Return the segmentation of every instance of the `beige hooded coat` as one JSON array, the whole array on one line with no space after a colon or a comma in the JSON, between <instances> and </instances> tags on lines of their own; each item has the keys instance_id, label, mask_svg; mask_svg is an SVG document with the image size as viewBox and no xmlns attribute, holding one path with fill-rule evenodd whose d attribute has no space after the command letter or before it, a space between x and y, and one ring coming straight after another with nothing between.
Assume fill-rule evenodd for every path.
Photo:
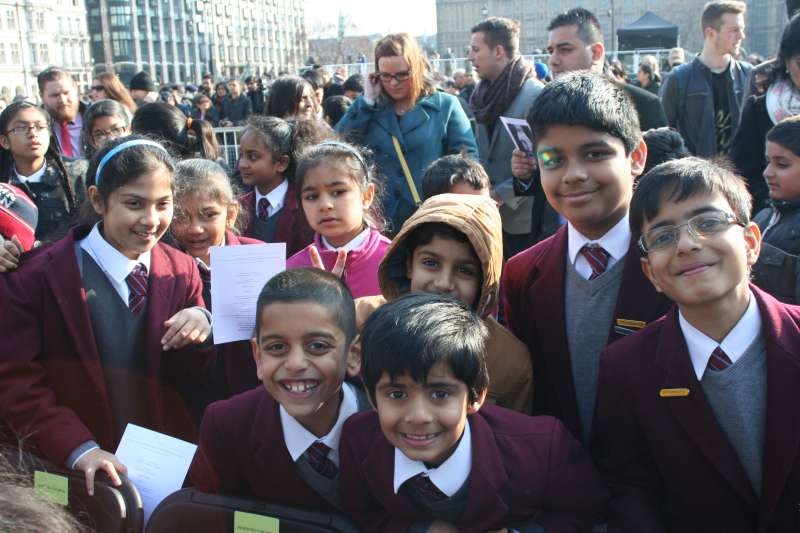
<instances>
[{"instance_id":1,"label":"beige hooded coat","mask_svg":"<svg viewBox=\"0 0 800 533\"><path fill-rule=\"evenodd\" d=\"M486 196L453 194L442 194L430 198L405 222L388 249L378 271L382 296L364 297L356 300L358 328L377 307L408 292L410 287L410 281L407 276L410 253L406 246L407 237L423 223L444 223L465 234L481 263L482 271L482 285L476 311L482 316L489 331L487 347L487 364L490 381L488 399L497 405L529 414L531 410L533 390L531 358L526 346L504 327L497 322L493 316L497 309L500 279L503 259L501 219L495 202Z\"/></svg>"}]
</instances>

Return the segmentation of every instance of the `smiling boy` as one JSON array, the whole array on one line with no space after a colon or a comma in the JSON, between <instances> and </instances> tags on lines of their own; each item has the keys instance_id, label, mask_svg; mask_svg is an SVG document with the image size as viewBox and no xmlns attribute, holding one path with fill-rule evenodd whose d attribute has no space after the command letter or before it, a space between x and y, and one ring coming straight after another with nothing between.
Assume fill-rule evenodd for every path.
<instances>
[{"instance_id":1,"label":"smiling boy","mask_svg":"<svg viewBox=\"0 0 800 533\"><path fill-rule=\"evenodd\" d=\"M670 302L656 292L641 272L635 243L631 239L627 215L635 177L641 173L648 151L641 137L637 115L630 100L615 84L596 74L582 72L565 74L546 86L534 104L527 119L534 133L542 186L549 204L568 221L551 237L510 259L505 267L503 281L506 321L512 332L526 344L533 358L533 374L536 378L532 413L556 416L584 443L588 442L594 408L600 354L606 345L638 329L664 314Z\"/></svg>"},{"instance_id":2,"label":"smiling boy","mask_svg":"<svg viewBox=\"0 0 800 533\"><path fill-rule=\"evenodd\" d=\"M200 432L200 446L188 476L203 491L258 499L275 503L320 510L332 510L340 506L338 486L340 436L344 420L367 406L356 387L344 382L345 374L355 377L360 369L359 359L352 343L355 333L355 309L350 292L339 279L321 269L297 268L278 274L267 283L258 298L255 330L252 346L258 377L265 385L213 404L206 410Z\"/></svg>"},{"instance_id":3,"label":"smiling boy","mask_svg":"<svg viewBox=\"0 0 800 533\"><path fill-rule=\"evenodd\" d=\"M800 521L797 505L800 498L800 420L795 414L800 395L800 309L779 302L749 283L750 269L758 257L761 239L758 226L749 219L751 201L744 181L729 171L699 158L687 158L658 165L639 181L631 207L631 230L640 247L642 268L655 287L678 304L668 315L636 334L610 346L602 355L593 448L613 495L608 516L608 531L765 532L797 531Z\"/></svg>"},{"instance_id":4,"label":"smiling boy","mask_svg":"<svg viewBox=\"0 0 800 533\"><path fill-rule=\"evenodd\" d=\"M341 492L347 495L343 509L366 531L407 532L482 532L504 528L521 532L590 531L593 519L602 509L605 493L585 452L559 421L549 417L531 417L485 404L488 381L485 358L486 326L464 303L445 296L424 293L408 295L383 305L371 315L362 329L363 380L376 411L360 414L347 421L343 432Z\"/></svg>"}]
</instances>

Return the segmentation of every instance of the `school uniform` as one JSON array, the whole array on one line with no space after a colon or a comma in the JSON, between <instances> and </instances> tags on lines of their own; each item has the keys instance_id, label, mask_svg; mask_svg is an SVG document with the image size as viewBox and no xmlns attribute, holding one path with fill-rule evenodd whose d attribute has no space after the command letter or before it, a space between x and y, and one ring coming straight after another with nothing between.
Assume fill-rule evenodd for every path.
<instances>
[{"instance_id":1,"label":"school uniform","mask_svg":"<svg viewBox=\"0 0 800 533\"><path fill-rule=\"evenodd\" d=\"M199 378L212 355L212 350L192 348L163 352L160 341L165 331L164 322L180 310L193 306L202 306L200 278L191 257L159 243L150 251L146 305L135 326L141 333L129 340L139 344L135 351L122 340L129 337L127 327L114 330L114 320L99 321L91 319L110 309L115 320L124 315L117 306L125 305L110 277L103 274L104 265L80 246L89 231L89 227L77 227L61 240L23 256L19 270L6 274L0 290L0 335L3 339L3 355L0 359L0 417L33 451L58 464L63 464L80 445L93 441L106 450L115 451L125 424L125 408L136 414L132 422L185 439L193 439L191 419L184 403L174 388ZM121 406L116 401L126 402L115 385L127 386L141 394ZM130 359L119 361L117 352L100 349L114 342L116 330L119 335L118 353L130 352Z\"/></svg>"},{"instance_id":2,"label":"school uniform","mask_svg":"<svg viewBox=\"0 0 800 533\"><path fill-rule=\"evenodd\" d=\"M290 416L269 394L263 386L213 404L207 410L200 430L200 444L190 469L189 478L193 485L205 492L262 500L268 502L324 511L335 511L339 506L338 472L331 472L333 476L323 476L310 467L310 448L319 440L330 449L327 456L339 470L342 429L345 421L356 412L369 408L367 402L355 386L344 383L338 418L330 432L322 438L315 437Z\"/></svg>"},{"instance_id":3,"label":"school uniform","mask_svg":"<svg viewBox=\"0 0 800 533\"><path fill-rule=\"evenodd\" d=\"M751 306L720 346L733 363L722 371L704 367L715 359L708 352L716 343L687 324L677 309L640 332L609 347L601 361L601 374L594 434L594 451L612 493L607 531L712 533L779 532L800 531L800 418L797 414L800 386L800 308L783 304L751 284Z\"/></svg>"},{"instance_id":4,"label":"school uniform","mask_svg":"<svg viewBox=\"0 0 800 533\"><path fill-rule=\"evenodd\" d=\"M352 240L341 247L332 246L321 234L315 234L313 244L316 246L323 264L327 270L331 270L336 262L339 248L348 252L342 278L350 290L354 298L377 295L381 293L378 275L378 269L391 243L389 239L373 228L366 228ZM287 261L287 269L312 266L307 247L290 257Z\"/></svg>"},{"instance_id":5,"label":"school uniform","mask_svg":"<svg viewBox=\"0 0 800 533\"><path fill-rule=\"evenodd\" d=\"M506 323L511 331L526 344L531 354L536 354L532 361L536 385L534 389L533 414L549 414L560 419L582 442L587 443L595 396L599 356L604 346L624 337L664 314L671 304L668 299L656 291L641 269L639 252L631 238L627 216L598 241L611 255L606 272L591 280L585 278L588 273L591 278L591 267L580 252L581 246L588 241L568 224L560 228L554 235L512 258L506 264L501 285L504 296Z\"/></svg>"},{"instance_id":6,"label":"school uniform","mask_svg":"<svg viewBox=\"0 0 800 533\"><path fill-rule=\"evenodd\" d=\"M266 242L285 242L287 258L291 256L312 242L315 233L309 226L302 208L298 203L294 185L286 180L267 195L261 195L257 189L241 195L238 199L248 223L242 232L244 236L257 239ZM269 202L266 219L259 219L257 207L259 201L263 197Z\"/></svg>"},{"instance_id":7,"label":"school uniform","mask_svg":"<svg viewBox=\"0 0 800 533\"><path fill-rule=\"evenodd\" d=\"M344 509L364 531L405 532L420 528L436 519L447 519L461 531L482 533L490 529L514 527L524 531L591 531L593 519L603 508L607 494L588 456L560 422L550 417L533 417L486 404L479 412L467 418L469 426L453 454L435 470L426 470L424 464L412 461L392 446L382 433L376 412L359 413L345 424L341 456L342 464L341 492L345 494ZM428 478L446 498L426 496L429 492L416 488L413 478L420 472L426 473Z\"/></svg>"}]
</instances>

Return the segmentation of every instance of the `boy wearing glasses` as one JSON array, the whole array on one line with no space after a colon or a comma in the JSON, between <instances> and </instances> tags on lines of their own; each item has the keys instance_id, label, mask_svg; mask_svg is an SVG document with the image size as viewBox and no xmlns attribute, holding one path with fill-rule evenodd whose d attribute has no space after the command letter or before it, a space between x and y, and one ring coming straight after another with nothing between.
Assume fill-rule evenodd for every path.
<instances>
[{"instance_id":1,"label":"boy wearing glasses","mask_svg":"<svg viewBox=\"0 0 800 533\"><path fill-rule=\"evenodd\" d=\"M602 357L593 439L595 456L613 494L608 516L608 531L754 532L798 531L800 524L800 420L796 411L800 398L800 309L779 302L749 283L750 269L758 257L761 240L759 228L749 218L751 199L744 182L730 171L699 158L687 158L658 165L639 181L631 206L631 232L640 247L642 268L655 287L678 304L669 314L632 336L610 346Z\"/></svg>"},{"instance_id":2,"label":"boy wearing glasses","mask_svg":"<svg viewBox=\"0 0 800 533\"><path fill-rule=\"evenodd\" d=\"M607 345L660 317L671 304L654 290L641 271L635 242L631 238L627 219L634 178L641 173L647 153L634 107L623 91L606 78L587 72L565 74L543 88L527 117L534 134L541 184L551 206L568 221L554 235L507 261L503 280L506 320L512 332L526 344L533 358L534 392L533 415L547 414L560 419L585 445L588 441L595 401L600 354Z\"/></svg>"}]
</instances>

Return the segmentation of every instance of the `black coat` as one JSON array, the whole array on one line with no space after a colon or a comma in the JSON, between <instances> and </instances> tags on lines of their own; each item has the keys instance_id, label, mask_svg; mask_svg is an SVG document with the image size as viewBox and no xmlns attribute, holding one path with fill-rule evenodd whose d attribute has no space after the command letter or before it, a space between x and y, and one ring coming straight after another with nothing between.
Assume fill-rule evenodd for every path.
<instances>
[{"instance_id":1,"label":"black coat","mask_svg":"<svg viewBox=\"0 0 800 533\"><path fill-rule=\"evenodd\" d=\"M729 156L736 167L738 173L746 179L750 193L753 197L753 213L757 213L766 207L768 198L768 189L762 173L766 167L765 150L765 144L766 134L774 125L767 112L765 95L747 97L742 111L740 123L733 140Z\"/></svg>"}]
</instances>

